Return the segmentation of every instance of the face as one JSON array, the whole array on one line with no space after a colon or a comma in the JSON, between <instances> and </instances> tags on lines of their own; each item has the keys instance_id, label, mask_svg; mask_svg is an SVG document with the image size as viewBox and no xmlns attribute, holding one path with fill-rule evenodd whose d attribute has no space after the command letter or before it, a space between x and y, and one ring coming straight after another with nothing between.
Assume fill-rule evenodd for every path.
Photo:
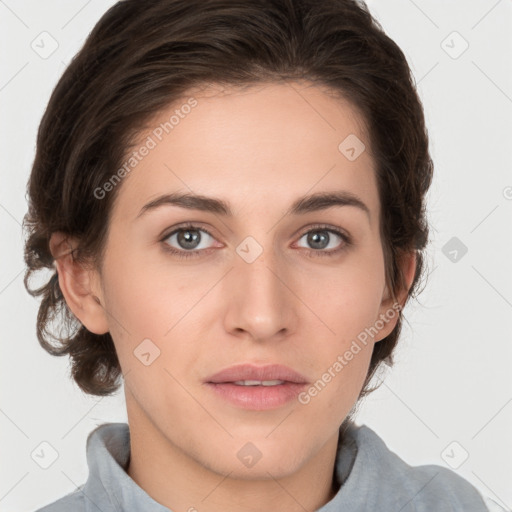
<instances>
[{"instance_id":1,"label":"face","mask_svg":"<svg viewBox=\"0 0 512 512\"><path fill-rule=\"evenodd\" d=\"M356 401L365 380L374 344L391 332L396 322L377 322L391 307L385 282L383 251L379 231L379 199L374 167L361 119L351 105L310 84L263 84L243 90L211 88L193 94L198 104L184 109L187 99L161 112L141 134L135 148L150 147L122 181L112 212L104 262L98 278L101 299L123 372L130 425L148 430L203 466L220 473L245 478L288 475L299 469L337 435L338 429ZM254 366L283 365L300 374L304 383L249 386L212 384L212 375L240 363ZM192 202L177 204L156 200L167 194L194 194L222 201L227 213L219 205L207 210ZM343 194L358 198L362 205L304 201L297 207L298 198L315 194ZM241 448L250 442L245 449L260 454L259 462L250 469L239 462ZM178 121L167 134L161 127L179 109ZM381 327L373 339L362 334L377 323ZM282 374L269 374L265 380L281 380Z\"/></svg>"}]
</instances>

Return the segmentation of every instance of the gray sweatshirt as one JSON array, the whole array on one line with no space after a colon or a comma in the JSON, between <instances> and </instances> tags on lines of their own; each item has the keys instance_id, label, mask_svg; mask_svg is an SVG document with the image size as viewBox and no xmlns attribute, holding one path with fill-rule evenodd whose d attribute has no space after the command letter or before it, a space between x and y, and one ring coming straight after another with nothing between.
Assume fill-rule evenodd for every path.
<instances>
[{"instance_id":1,"label":"gray sweatshirt","mask_svg":"<svg viewBox=\"0 0 512 512\"><path fill-rule=\"evenodd\" d=\"M481 496L475 487L453 471L437 465L410 466L389 449L378 435L366 425L359 426L349 421L338 446L335 469L335 475L339 489L334 497L315 512L359 512L368 511L391 512L487 512L491 510L506 510L499 507L487 507L491 502ZM125 511L167 512L171 510L157 502L132 480L125 470L130 457L130 435L128 423L107 423L99 426L90 433L87 439L87 458L89 473L87 481L75 490L35 512L118 512Z\"/></svg>"}]
</instances>

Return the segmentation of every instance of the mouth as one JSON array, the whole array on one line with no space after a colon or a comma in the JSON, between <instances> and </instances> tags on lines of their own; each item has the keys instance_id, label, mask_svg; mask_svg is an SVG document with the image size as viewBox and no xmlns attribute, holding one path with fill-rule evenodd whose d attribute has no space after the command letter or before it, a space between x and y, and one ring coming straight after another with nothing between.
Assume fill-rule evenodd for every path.
<instances>
[{"instance_id":1,"label":"mouth","mask_svg":"<svg viewBox=\"0 0 512 512\"><path fill-rule=\"evenodd\" d=\"M256 380L238 380L240 381L235 381L232 383L236 385L247 386L272 386L284 384L284 383L288 381L282 380L266 380L262 381Z\"/></svg>"},{"instance_id":2,"label":"mouth","mask_svg":"<svg viewBox=\"0 0 512 512\"><path fill-rule=\"evenodd\" d=\"M248 364L242 364L227 368L207 378L204 383L214 392L216 396L239 408L257 410L275 409L281 407L295 399L308 383L304 376L288 367L281 365L271 365L260 367Z\"/></svg>"}]
</instances>

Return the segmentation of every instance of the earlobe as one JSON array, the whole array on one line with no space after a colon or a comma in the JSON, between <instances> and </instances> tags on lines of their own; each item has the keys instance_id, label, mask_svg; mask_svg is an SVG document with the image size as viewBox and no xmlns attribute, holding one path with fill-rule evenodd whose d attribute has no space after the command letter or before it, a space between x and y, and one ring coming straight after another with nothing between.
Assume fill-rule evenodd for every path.
<instances>
[{"instance_id":1,"label":"earlobe","mask_svg":"<svg viewBox=\"0 0 512 512\"><path fill-rule=\"evenodd\" d=\"M50 238L50 250L55 260L54 265L58 273L59 285L68 307L84 326L91 332L97 334L105 334L109 329L104 303L96 271L77 261L75 257L74 252L77 247L77 239L56 231Z\"/></svg>"}]
</instances>

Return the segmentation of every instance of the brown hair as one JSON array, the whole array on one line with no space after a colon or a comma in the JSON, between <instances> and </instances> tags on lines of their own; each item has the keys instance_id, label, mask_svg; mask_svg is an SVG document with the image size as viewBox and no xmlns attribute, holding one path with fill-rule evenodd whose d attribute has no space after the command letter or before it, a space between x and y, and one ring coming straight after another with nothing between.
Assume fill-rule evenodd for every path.
<instances>
[{"instance_id":1,"label":"brown hair","mask_svg":"<svg viewBox=\"0 0 512 512\"><path fill-rule=\"evenodd\" d=\"M187 94L192 87L210 84L241 85L303 79L325 87L348 99L360 112L367 125L371 152L375 159L381 210L381 228L387 284L395 294L406 286L398 261L405 252L417 251L417 269L407 299L415 293L424 268L424 250L429 235L425 211L425 196L432 180L433 166L429 153L423 110L404 54L372 17L363 2L348 0L122 0L104 14L55 87L39 127L35 159L27 188L29 207L23 223L28 233L25 249L25 286L32 296L42 296L37 321L37 336L41 346L54 355L71 355L73 379L85 393L108 396L119 388L120 366L110 334L97 335L88 331L69 310L62 294L49 245L50 235L59 230L81 241L73 256L79 262L91 261L100 269L112 205L121 186L116 187L100 201L93 192L107 182L120 165L143 125L165 107ZM401 330L402 316L391 334L376 344L361 397L375 389L366 388L381 363L393 364L392 355ZM30 275L46 267L54 273L40 288L30 289ZM51 332L54 320L59 332Z\"/></svg>"}]
</instances>

